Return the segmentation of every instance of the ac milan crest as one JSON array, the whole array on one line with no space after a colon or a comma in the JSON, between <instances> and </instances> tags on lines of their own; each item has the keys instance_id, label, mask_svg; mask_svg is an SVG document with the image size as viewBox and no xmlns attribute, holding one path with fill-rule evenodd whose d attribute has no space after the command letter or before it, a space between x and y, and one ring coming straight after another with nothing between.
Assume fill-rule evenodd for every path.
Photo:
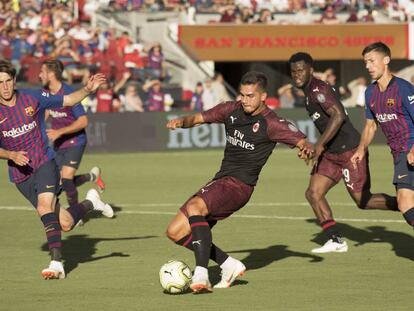
<instances>
[{"instance_id":1,"label":"ac milan crest","mask_svg":"<svg viewBox=\"0 0 414 311\"><path fill-rule=\"evenodd\" d=\"M259 130L260 124L261 123L257 122L253 125L252 131L253 129L254 134L255 133Z\"/></svg>"},{"instance_id":2,"label":"ac milan crest","mask_svg":"<svg viewBox=\"0 0 414 311\"><path fill-rule=\"evenodd\" d=\"M326 96L325 98L324 94L319 93L317 96L318 101L321 103L325 103L326 101Z\"/></svg>"}]
</instances>

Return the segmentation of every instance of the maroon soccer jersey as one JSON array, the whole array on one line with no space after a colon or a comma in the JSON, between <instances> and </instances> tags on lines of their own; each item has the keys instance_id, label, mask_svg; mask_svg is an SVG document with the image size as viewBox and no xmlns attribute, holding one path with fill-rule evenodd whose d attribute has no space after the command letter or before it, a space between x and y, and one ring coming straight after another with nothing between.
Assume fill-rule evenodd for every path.
<instances>
[{"instance_id":1,"label":"maroon soccer jersey","mask_svg":"<svg viewBox=\"0 0 414 311\"><path fill-rule=\"evenodd\" d=\"M267 107L260 115L253 116L245 113L240 102L227 102L218 105L211 109L202 113L203 118L206 123L224 123L225 127L227 141L220 170L213 179L217 179L226 176L232 176L250 185L255 185L261 170L275 147L276 143L283 143L293 148L305 135L301 132L290 122L280 117Z\"/></svg>"},{"instance_id":2,"label":"maroon soccer jersey","mask_svg":"<svg viewBox=\"0 0 414 311\"><path fill-rule=\"evenodd\" d=\"M343 106L335 96L331 86L321 80L314 78L312 78L308 86L304 90L306 97L306 109L310 117L321 134L325 131L329 122L330 118L329 114L326 111L335 104L338 104L345 114L345 120L335 136L327 143L326 148L329 152L336 153L340 153L351 150L358 146L360 138L360 134L358 132L353 126L349 119Z\"/></svg>"}]
</instances>

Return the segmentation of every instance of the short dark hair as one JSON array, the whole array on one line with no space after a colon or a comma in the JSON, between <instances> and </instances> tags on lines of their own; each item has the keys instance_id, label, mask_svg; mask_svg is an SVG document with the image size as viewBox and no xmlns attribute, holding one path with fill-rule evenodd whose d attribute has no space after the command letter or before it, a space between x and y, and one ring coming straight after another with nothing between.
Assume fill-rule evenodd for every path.
<instances>
[{"instance_id":1,"label":"short dark hair","mask_svg":"<svg viewBox=\"0 0 414 311\"><path fill-rule=\"evenodd\" d=\"M313 65L313 59L311 55L305 52L300 52L293 54L288 61L289 65L300 61L304 61L304 62L312 67Z\"/></svg>"},{"instance_id":2,"label":"short dark hair","mask_svg":"<svg viewBox=\"0 0 414 311\"><path fill-rule=\"evenodd\" d=\"M391 51L389 47L384 43L380 41L376 42L375 42L365 47L363 51L362 50L362 55L365 56L365 54L375 51L382 53L386 56L391 57Z\"/></svg>"},{"instance_id":3,"label":"short dark hair","mask_svg":"<svg viewBox=\"0 0 414 311\"><path fill-rule=\"evenodd\" d=\"M47 59L49 60L45 60L42 64L46 66L50 72L51 70L55 75L57 79L57 80L61 81L63 80L63 76L64 66L62 62L60 60L56 59Z\"/></svg>"},{"instance_id":4,"label":"short dark hair","mask_svg":"<svg viewBox=\"0 0 414 311\"><path fill-rule=\"evenodd\" d=\"M12 79L13 77L13 80L16 76L16 70L12 64L8 60L2 59L0 61L0 72L9 74Z\"/></svg>"},{"instance_id":5,"label":"short dark hair","mask_svg":"<svg viewBox=\"0 0 414 311\"><path fill-rule=\"evenodd\" d=\"M257 84L262 91L266 91L267 87L267 78L264 73L255 71L249 71L242 76L241 80L240 85L253 85Z\"/></svg>"}]
</instances>

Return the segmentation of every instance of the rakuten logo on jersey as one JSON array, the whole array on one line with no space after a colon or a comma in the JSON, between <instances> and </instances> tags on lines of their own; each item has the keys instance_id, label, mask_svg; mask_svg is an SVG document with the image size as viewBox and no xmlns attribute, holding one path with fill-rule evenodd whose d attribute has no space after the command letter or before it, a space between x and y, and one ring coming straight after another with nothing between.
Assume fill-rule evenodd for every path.
<instances>
[{"instance_id":1,"label":"rakuten logo on jersey","mask_svg":"<svg viewBox=\"0 0 414 311\"><path fill-rule=\"evenodd\" d=\"M398 119L397 115L393 113L394 114L389 114L383 113L385 114L378 114L377 112L376 116L376 120L377 118L378 122L383 123L391 121L396 120Z\"/></svg>"},{"instance_id":2,"label":"rakuten logo on jersey","mask_svg":"<svg viewBox=\"0 0 414 311\"><path fill-rule=\"evenodd\" d=\"M3 137L7 138L8 137L15 138L25 134L28 133L34 129L37 125L36 121L33 121L33 122L29 124L25 124L22 126L17 128L13 128L10 130L6 131L2 131Z\"/></svg>"}]
</instances>

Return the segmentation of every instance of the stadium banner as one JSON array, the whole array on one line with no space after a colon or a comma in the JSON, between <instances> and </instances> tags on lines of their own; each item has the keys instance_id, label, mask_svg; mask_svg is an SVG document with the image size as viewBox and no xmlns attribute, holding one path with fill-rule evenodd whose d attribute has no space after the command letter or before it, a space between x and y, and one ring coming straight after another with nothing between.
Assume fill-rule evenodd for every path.
<instances>
[{"instance_id":1,"label":"stadium banner","mask_svg":"<svg viewBox=\"0 0 414 311\"><path fill-rule=\"evenodd\" d=\"M170 119L178 117L183 114L179 112L159 113L151 112L145 113L129 112L127 113L100 113L88 115L89 119L89 124L87 128L88 142L87 152L126 152L180 150L215 148L221 148L225 146L226 140L223 124L207 124L189 129L177 129L173 131L167 130L165 125ZM293 109L281 109L277 111L278 115L284 117L292 122L303 132L307 135L309 141L313 143L317 141L318 135L317 130L304 109L297 108ZM364 109L358 108L348 109L348 114L356 128L361 131L365 122L364 113ZM381 131L377 131L374 143L385 143L385 139Z\"/></svg>"},{"instance_id":2,"label":"stadium banner","mask_svg":"<svg viewBox=\"0 0 414 311\"><path fill-rule=\"evenodd\" d=\"M407 23L398 24L368 24L312 25L225 25L221 24L207 25L180 25L179 32L179 43L186 52L193 58L199 61L207 60L214 61L285 61L294 53L301 51L309 52L316 60L358 60L362 59L361 53L364 47L372 42L381 41L389 45L392 51L393 59L409 59L409 27Z\"/></svg>"}]
</instances>

